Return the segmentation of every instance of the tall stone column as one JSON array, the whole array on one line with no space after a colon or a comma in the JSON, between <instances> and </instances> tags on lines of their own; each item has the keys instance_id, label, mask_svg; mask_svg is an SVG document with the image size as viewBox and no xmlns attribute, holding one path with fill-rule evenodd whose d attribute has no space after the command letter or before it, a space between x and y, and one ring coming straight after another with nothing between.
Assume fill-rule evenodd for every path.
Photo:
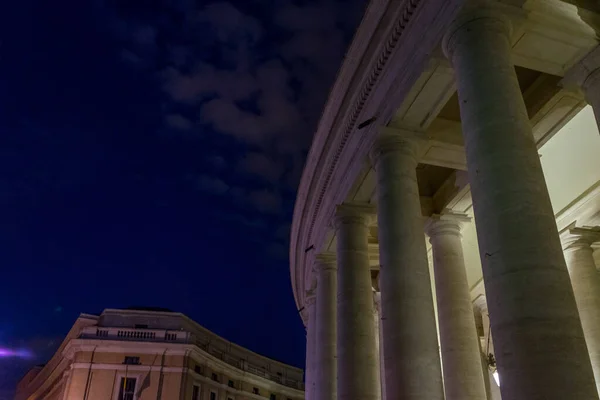
<instances>
[{"instance_id":1,"label":"tall stone column","mask_svg":"<svg viewBox=\"0 0 600 400\"><path fill-rule=\"evenodd\" d=\"M456 77L467 163L485 285L503 400L532 400L599 399L575 301L561 247L554 216L526 109L511 59L511 46L508 23L496 12L488 12L481 6L465 11L444 37L444 50L453 65Z\"/></svg>"},{"instance_id":2,"label":"tall stone column","mask_svg":"<svg viewBox=\"0 0 600 400\"><path fill-rule=\"evenodd\" d=\"M600 129L600 46L598 46L578 63L569 70L562 81L563 86L570 88L575 88L580 89L583 93L587 102L592 106L599 129Z\"/></svg>"},{"instance_id":3,"label":"tall stone column","mask_svg":"<svg viewBox=\"0 0 600 400\"><path fill-rule=\"evenodd\" d=\"M488 364L489 360L489 355L494 353L493 346L493 342L491 337L489 316L485 296L480 296L476 298L473 304L475 312L476 327L477 325L480 338L481 360L484 377L484 381L486 389L486 393L488 400L501 400L501 396L499 387Z\"/></svg>"},{"instance_id":4,"label":"tall stone column","mask_svg":"<svg viewBox=\"0 0 600 400\"><path fill-rule=\"evenodd\" d=\"M461 223L470 221L468 217L461 215L433 215L426 225L426 231L429 236L432 246L438 317L440 336L445 396L445 400L486 400L486 393L484 379L481 366L481 355L467 278L462 247Z\"/></svg>"},{"instance_id":5,"label":"tall stone column","mask_svg":"<svg viewBox=\"0 0 600 400\"><path fill-rule=\"evenodd\" d=\"M315 267L317 277L316 322L317 326L316 335L315 379L316 385L315 400L337 400L337 370L336 351L337 317L336 301L337 295L337 267L334 255L321 254L317 256Z\"/></svg>"},{"instance_id":6,"label":"tall stone column","mask_svg":"<svg viewBox=\"0 0 600 400\"><path fill-rule=\"evenodd\" d=\"M375 292L374 295L375 306L377 314L376 315L378 327L377 332L378 340L379 362L379 376L381 388L381 396L382 400L386 400L385 367L383 354L384 352L383 333L381 327L381 297L379 292Z\"/></svg>"},{"instance_id":7,"label":"tall stone column","mask_svg":"<svg viewBox=\"0 0 600 400\"><path fill-rule=\"evenodd\" d=\"M307 400L314 400L315 386L315 373L316 333L316 314L315 305L316 295L315 288L314 288L306 292L305 303L305 311L307 316L306 321L306 357L305 380L305 395Z\"/></svg>"},{"instance_id":8,"label":"tall stone column","mask_svg":"<svg viewBox=\"0 0 600 400\"><path fill-rule=\"evenodd\" d=\"M373 312L374 325L375 331L376 355L376 361L377 365L376 372L377 383L378 381L377 390L378 388L377 394L378 398L382 399L382 395L381 372L381 351L380 330L380 316L377 305L377 293L375 289L373 291L373 305L374 303Z\"/></svg>"},{"instance_id":9,"label":"tall stone column","mask_svg":"<svg viewBox=\"0 0 600 400\"><path fill-rule=\"evenodd\" d=\"M386 399L419 400L440 400L444 398L442 383L440 359L433 301L420 202L416 176L418 139L417 134L407 131L394 131L384 130L377 139L371 151L371 158L376 169L377 183L377 201L380 259L380 284L386 391Z\"/></svg>"},{"instance_id":10,"label":"tall stone column","mask_svg":"<svg viewBox=\"0 0 600 400\"><path fill-rule=\"evenodd\" d=\"M597 386L600 389L600 277L597 272L593 256L592 243L600 241L600 229L578 228L573 227L562 234L565 258L571 280L589 354Z\"/></svg>"},{"instance_id":11,"label":"tall stone column","mask_svg":"<svg viewBox=\"0 0 600 400\"><path fill-rule=\"evenodd\" d=\"M337 334L337 356L338 378L337 384L338 400L379 400L376 368L378 368L375 340L371 275L368 253L368 227L369 217L356 207L342 205L337 208L335 223L337 234L338 283L337 304L338 319Z\"/></svg>"}]
</instances>

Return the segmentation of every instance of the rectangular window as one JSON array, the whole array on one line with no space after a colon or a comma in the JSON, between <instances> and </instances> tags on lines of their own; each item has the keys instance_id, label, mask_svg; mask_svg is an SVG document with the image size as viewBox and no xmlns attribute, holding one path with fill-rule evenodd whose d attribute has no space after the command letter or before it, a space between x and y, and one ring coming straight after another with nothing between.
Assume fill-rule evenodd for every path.
<instances>
[{"instance_id":1,"label":"rectangular window","mask_svg":"<svg viewBox=\"0 0 600 400\"><path fill-rule=\"evenodd\" d=\"M234 382L233 380L229 380L228 383L228 385L230 388L234 388L235 384L234 386Z\"/></svg>"},{"instance_id":2,"label":"rectangular window","mask_svg":"<svg viewBox=\"0 0 600 400\"><path fill-rule=\"evenodd\" d=\"M193 387L192 396L192 400L199 400L199 386L194 385Z\"/></svg>"},{"instance_id":3,"label":"rectangular window","mask_svg":"<svg viewBox=\"0 0 600 400\"><path fill-rule=\"evenodd\" d=\"M125 356L124 359L123 364L134 365L139 365L140 363L140 357L129 356Z\"/></svg>"},{"instance_id":4,"label":"rectangular window","mask_svg":"<svg viewBox=\"0 0 600 400\"><path fill-rule=\"evenodd\" d=\"M211 377L213 381L219 382L218 381L218 375L216 373L212 373Z\"/></svg>"},{"instance_id":5,"label":"rectangular window","mask_svg":"<svg viewBox=\"0 0 600 400\"><path fill-rule=\"evenodd\" d=\"M252 389L253 394L259 394L259 389L257 387L253 387L253 391Z\"/></svg>"},{"instance_id":6,"label":"rectangular window","mask_svg":"<svg viewBox=\"0 0 600 400\"><path fill-rule=\"evenodd\" d=\"M270 394L270 400L276 400L276 394Z\"/></svg>"},{"instance_id":7,"label":"rectangular window","mask_svg":"<svg viewBox=\"0 0 600 400\"><path fill-rule=\"evenodd\" d=\"M201 374L202 372L201 366L199 365L195 365L194 370L197 374Z\"/></svg>"},{"instance_id":8,"label":"rectangular window","mask_svg":"<svg viewBox=\"0 0 600 400\"><path fill-rule=\"evenodd\" d=\"M215 400L217 399L217 395L216 392L211 391L210 394L210 400Z\"/></svg>"},{"instance_id":9,"label":"rectangular window","mask_svg":"<svg viewBox=\"0 0 600 400\"><path fill-rule=\"evenodd\" d=\"M118 400L134 400L135 389L136 383L136 378L121 378Z\"/></svg>"}]
</instances>

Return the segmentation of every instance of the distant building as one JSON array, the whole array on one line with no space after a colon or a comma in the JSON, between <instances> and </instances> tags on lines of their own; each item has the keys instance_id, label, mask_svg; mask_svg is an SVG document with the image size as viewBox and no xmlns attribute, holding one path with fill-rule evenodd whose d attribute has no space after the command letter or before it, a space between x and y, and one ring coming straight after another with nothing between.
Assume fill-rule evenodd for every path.
<instances>
[{"instance_id":1,"label":"distant building","mask_svg":"<svg viewBox=\"0 0 600 400\"><path fill-rule=\"evenodd\" d=\"M125 310L106 309L100 316L83 314L78 318L58 350L46 365L33 368L22 378L17 387L16 400L23 400L231 400L269 399L296 400L304 398L302 370L259 355L226 340L207 330L181 313L145 309Z\"/></svg>"}]
</instances>

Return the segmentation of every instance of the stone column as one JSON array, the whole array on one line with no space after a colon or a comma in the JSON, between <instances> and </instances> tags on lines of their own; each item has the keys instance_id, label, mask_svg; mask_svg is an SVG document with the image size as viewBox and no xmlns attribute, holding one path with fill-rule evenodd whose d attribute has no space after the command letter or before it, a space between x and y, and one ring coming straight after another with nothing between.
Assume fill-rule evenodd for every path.
<instances>
[{"instance_id":1,"label":"stone column","mask_svg":"<svg viewBox=\"0 0 600 400\"><path fill-rule=\"evenodd\" d=\"M377 332L378 336L379 358L379 373L381 389L381 396L382 400L386 400L385 379L385 367L383 354L384 350L383 336L383 332L381 328L381 297L379 292L375 292L374 295L375 306L377 313L376 317L378 326Z\"/></svg>"},{"instance_id":2,"label":"stone column","mask_svg":"<svg viewBox=\"0 0 600 400\"><path fill-rule=\"evenodd\" d=\"M401 132L384 130L377 139L370 154L377 173L377 201L380 262L380 282L383 340L384 346L383 361L385 366L386 398L409 400L440 400L444 397L442 384L440 358L430 277L416 173L417 134L406 131Z\"/></svg>"},{"instance_id":3,"label":"stone column","mask_svg":"<svg viewBox=\"0 0 600 400\"><path fill-rule=\"evenodd\" d=\"M337 400L337 388L336 339L337 331L336 327L337 321L336 299L337 295L337 267L334 255L321 254L317 256L315 267L317 278L317 289L316 312L317 317L315 371L316 390L315 395L315 400Z\"/></svg>"},{"instance_id":4,"label":"stone column","mask_svg":"<svg viewBox=\"0 0 600 400\"><path fill-rule=\"evenodd\" d=\"M338 275L337 309L338 314L337 339L337 356L338 378L337 384L338 400L378 400L377 361L375 343L375 337L371 275L368 253L368 228L369 216L364 214L359 208L346 205L338 206L335 219L337 246Z\"/></svg>"},{"instance_id":5,"label":"stone column","mask_svg":"<svg viewBox=\"0 0 600 400\"><path fill-rule=\"evenodd\" d=\"M377 303L378 293L373 289L373 315L375 332L376 354L376 361L377 365L376 372L377 383L378 381L377 390L378 388L377 394L378 398L382 399L382 391L383 387L381 382L381 351L380 330L380 315L378 309Z\"/></svg>"},{"instance_id":6,"label":"stone column","mask_svg":"<svg viewBox=\"0 0 600 400\"><path fill-rule=\"evenodd\" d=\"M592 106L599 129L600 129L600 46L598 46L578 63L569 70L562 81L564 87L576 89L580 89L583 93L587 102Z\"/></svg>"},{"instance_id":7,"label":"stone column","mask_svg":"<svg viewBox=\"0 0 600 400\"><path fill-rule=\"evenodd\" d=\"M597 386L600 389L600 281L593 257L592 243L600 241L600 229L580 228L572 227L562 234L565 258L571 280L587 346Z\"/></svg>"},{"instance_id":8,"label":"stone column","mask_svg":"<svg viewBox=\"0 0 600 400\"><path fill-rule=\"evenodd\" d=\"M315 375L314 371L315 365L316 341L316 332L315 287L307 292L305 299L305 311L307 316L306 321L306 358L305 381L305 392L306 400L314 400L315 386Z\"/></svg>"},{"instance_id":9,"label":"stone column","mask_svg":"<svg viewBox=\"0 0 600 400\"><path fill-rule=\"evenodd\" d=\"M487 399L490 400L500 400L500 390L493 376L493 374L488 364L488 354L493 352L493 344L490 337L488 336L490 332L489 327L489 320L485 296L480 295L475 299L473 303L475 322L477 329L481 355L481 364L483 373Z\"/></svg>"},{"instance_id":10,"label":"stone column","mask_svg":"<svg viewBox=\"0 0 600 400\"><path fill-rule=\"evenodd\" d=\"M461 223L470 221L468 217L461 215L433 215L426 225L426 231L429 236L432 245L437 307L443 370L445 396L445 400L486 400L484 378L481 367L481 353L467 278L462 247Z\"/></svg>"},{"instance_id":11,"label":"stone column","mask_svg":"<svg viewBox=\"0 0 600 400\"><path fill-rule=\"evenodd\" d=\"M503 400L528 400L599 399L573 293L563 255L554 216L526 109L511 59L511 46L508 23L496 12L488 12L480 6L473 9L466 9L444 37L444 50L453 65L456 77L467 163L485 285Z\"/></svg>"}]
</instances>

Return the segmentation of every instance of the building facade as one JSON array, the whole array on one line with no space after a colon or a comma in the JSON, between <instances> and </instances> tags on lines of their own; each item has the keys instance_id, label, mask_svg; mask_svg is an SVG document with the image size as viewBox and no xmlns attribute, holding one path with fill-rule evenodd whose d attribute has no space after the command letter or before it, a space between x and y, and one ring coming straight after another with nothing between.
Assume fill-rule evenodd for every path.
<instances>
[{"instance_id":1,"label":"building facade","mask_svg":"<svg viewBox=\"0 0 600 400\"><path fill-rule=\"evenodd\" d=\"M307 330L306 398L310 400L530 400L597 399L600 386L600 275L597 268L600 227L600 7L597 2L573 0L371 0L341 67L314 136L298 192L291 233L290 267L293 290Z\"/></svg>"},{"instance_id":2,"label":"building facade","mask_svg":"<svg viewBox=\"0 0 600 400\"><path fill-rule=\"evenodd\" d=\"M98 316L83 314L79 317L56 353L47 364L29 371L18 385L16 400L202 400L299 400L304 398L302 370L261 356L224 339L202 327L181 313L143 310L120 310L108 309Z\"/></svg>"}]
</instances>

